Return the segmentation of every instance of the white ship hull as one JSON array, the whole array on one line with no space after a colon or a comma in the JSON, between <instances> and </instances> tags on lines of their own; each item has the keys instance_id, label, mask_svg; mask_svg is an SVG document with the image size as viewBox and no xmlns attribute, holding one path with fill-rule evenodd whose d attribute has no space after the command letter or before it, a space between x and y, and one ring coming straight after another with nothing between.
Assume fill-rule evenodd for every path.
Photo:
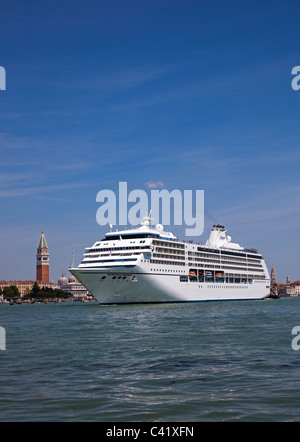
<instances>
[{"instance_id":1,"label":"white ship hull","mask_svg":"<svg viewBox=\"0 0 300 442\"><path fill-rule=\"evenodd\" d=\"M120 272L87 271L75 269L70 269L71 273L86 287L101 304L156 303L181 302L227 301L242 300L261 300L265 298L269 295L269 281L253 280L252 284L240 284L184 282L179 282L179 275L154 274L141 272ZM130 281L134 276L134 282ZM102 279L104 275L106 278Z\"/></svg>"}]
</instances>

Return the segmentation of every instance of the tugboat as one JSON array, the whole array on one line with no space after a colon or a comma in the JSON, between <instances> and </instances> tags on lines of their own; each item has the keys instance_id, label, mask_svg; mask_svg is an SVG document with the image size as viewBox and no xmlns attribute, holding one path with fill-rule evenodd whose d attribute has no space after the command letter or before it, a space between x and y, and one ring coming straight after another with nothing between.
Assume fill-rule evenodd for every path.
<instances>
[{"instance_id":1,"label":"tugboat","mask_svg":"<svg viewBox=\"0 0 300 442\"><path fill-rule=\"evenodd\" d=\"M271 289L270 293L268 297L268 298L275 299L279 299L280 297L281 296L277 293L278 292Z\"/></svg>"}]
</instances>

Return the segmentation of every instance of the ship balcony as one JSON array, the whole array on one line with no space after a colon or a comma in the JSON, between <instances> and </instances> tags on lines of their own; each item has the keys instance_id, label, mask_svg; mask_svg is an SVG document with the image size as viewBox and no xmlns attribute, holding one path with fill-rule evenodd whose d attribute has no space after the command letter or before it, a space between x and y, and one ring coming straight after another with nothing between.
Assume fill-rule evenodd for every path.
<instances>
[{"instance_id":1,"label":"ship balcony","mask_svg":"<svg viewBox=\"0 0 300 442\"><path fill-rule=\"evenodd\" d=\"M131 266L135 266L139 260L140 255L141 254L138 254L139 256L131 256L131 257L116 255L118 256L112 256L108 257L103 259L91 259L87 260L85 259L80 263L79 268L97 268L110 267Z\"/></svg>"}]
</instances>

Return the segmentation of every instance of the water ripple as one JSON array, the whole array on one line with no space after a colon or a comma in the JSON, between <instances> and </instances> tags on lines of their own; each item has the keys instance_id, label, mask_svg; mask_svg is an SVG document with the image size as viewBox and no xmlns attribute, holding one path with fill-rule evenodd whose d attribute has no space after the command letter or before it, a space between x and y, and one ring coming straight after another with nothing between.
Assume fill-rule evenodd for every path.
<instances>
[{"instance_id":1,"label":"water ripple","mask_svg":"<svg viewBox=\"0 0 300 442\"><path fill-rule=\"evenodd\" d=\"M0 304L1 326L5 326L7 337L7 351L0 351L1 377L0 416L2 421L139 421L192 421L211 420L274 421L299 420L299 402L300 392L299 373L300 357L291 347L291 329L298 324L297 311L300 306L300 298L256 303L229 303L146 306L118 306L107 308L95 305L64 305L60 304L8 306Z\"/></svg>"}]
</instances>

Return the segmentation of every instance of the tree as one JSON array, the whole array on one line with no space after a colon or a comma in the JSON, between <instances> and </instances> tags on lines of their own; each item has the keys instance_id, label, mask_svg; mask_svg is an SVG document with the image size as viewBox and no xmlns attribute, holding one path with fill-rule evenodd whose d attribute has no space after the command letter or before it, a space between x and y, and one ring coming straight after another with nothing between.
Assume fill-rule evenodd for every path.
<instances>
[{"instance_id":1,"label":"tree","mask_svg":"<svg viewBox=\"0 0 300 442\"><path fill-rule=\"evenodd\" d=\"M3 297L6 298L16 297L20 297L20 293L17 287L18 286L7 286L3 288Z\"/></svg>"},{"instance_id":2,"label":"tree","mask_svg":"<svg viewBox=\"0 0 300 442\"><path fill-rule=\"evenodd\" d=\"M33 298L37 299L50 298L68 298L72 296L71 294L63 291L64 290L58 289L53 289L49 287L44 287L40 288L36 281L32 288L24 297L25 298Z\"/></svg>"},{"instance_id":3,"label":"tree","mask_svg":"<svg viewBox=\"0 0 300 442\"><path fill-rule=\"evenodd\" d=\"M29 293L29 297L33 297L34 298L39 297L41 289L40 289L39 285L35 282L30 292Z\"/></svg>"}]
</instances>

